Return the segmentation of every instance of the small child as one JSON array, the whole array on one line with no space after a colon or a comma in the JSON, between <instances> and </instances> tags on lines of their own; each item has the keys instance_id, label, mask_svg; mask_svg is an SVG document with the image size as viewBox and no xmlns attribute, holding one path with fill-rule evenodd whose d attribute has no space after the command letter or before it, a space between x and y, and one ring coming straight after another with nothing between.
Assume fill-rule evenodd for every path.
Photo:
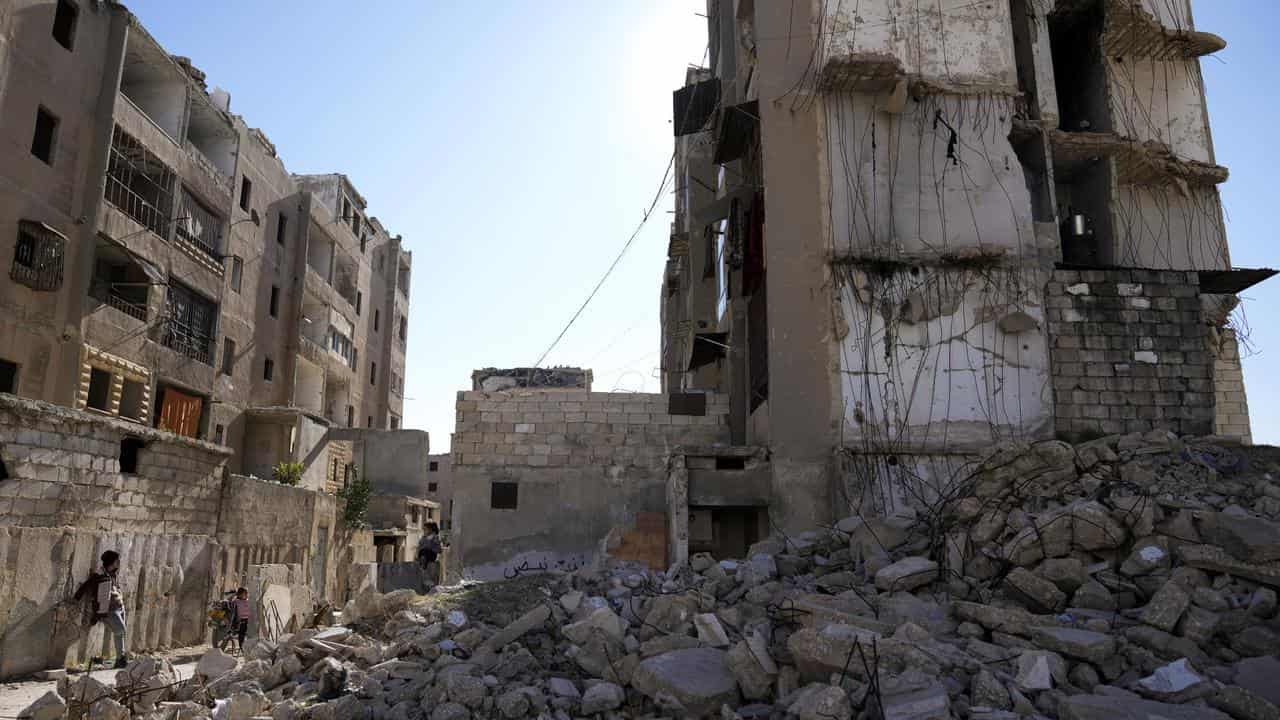
<instances>
[{"instance_id":1,"label":"small child","mask_svg":"<svg viewBox=\"0 0 1280 720\"><path fill-rule=\"evenodd\" d=\"M236 597L231 603L233 611L232 626L237 638L239 651L243 652L243 647L247 632L251 609L246 588L240 587L237 591Z\"/></svg>"}]
</instances>

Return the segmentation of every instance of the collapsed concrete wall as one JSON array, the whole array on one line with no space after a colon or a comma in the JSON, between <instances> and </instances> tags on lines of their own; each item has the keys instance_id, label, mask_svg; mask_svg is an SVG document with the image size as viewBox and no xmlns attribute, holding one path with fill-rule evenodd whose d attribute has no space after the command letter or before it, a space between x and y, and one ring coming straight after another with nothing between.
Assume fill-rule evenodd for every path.
<instances>
[{"instance_id":1,"label":"collapsed concrete wall","mask_svg":"<svg viewBox=\"0 0 1280 720\"><path fill-rule=\"evenodd\" d=\"M671 415L667 395L547 390L514 390L495 393L459 392L457 404L458 419L452 445L454 492L453 562L468 576L483 579L501 578L504 570L522 565L572 566L594 563L610 545L620 548L627 533L635 530L642 513L666 513L667 455L679 445L727 445L727 399L708 394L704 415ZM665 525L645 517L645 526L659 538L665 536ZM645 543L632 543L650 552Z\"/></svg>"},{"instance_id":2,"label":"collapsed concrete wall","mask_svg":"<svg viewBox=\"0 0 1280 720\"><path fill-rule=\"evenodd\" d=\"M0 679L104 654L101 626L88 631L80 614L81 605L68 602L81 582L97 567L99 554L109 549L121 553L130 650L198 643L204 636L203 611L212 576L221 474L230 452L223 447L88 413L0 394L0 457L7 476L0 476L0 654Z\"/></svg>"}]
</instances>

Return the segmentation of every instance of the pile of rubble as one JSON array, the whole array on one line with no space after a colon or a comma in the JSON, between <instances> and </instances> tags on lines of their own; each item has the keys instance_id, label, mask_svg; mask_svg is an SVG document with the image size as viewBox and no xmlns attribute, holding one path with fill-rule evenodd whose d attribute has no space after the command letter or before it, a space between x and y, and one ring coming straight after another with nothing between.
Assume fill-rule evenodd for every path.
<instances>
[{"instance_id":1,"label":"pile of rubble","mask_svg":"<svg viewBox=\"0 0 1280 720\"><path fill-rule=\"evenodd\" d=\"M66 683L27 711L32 718L216 718L448 720L658 717L789 718L808 720L1055 717L1059 718L1280 719L1280 625L1276 593L1280 580L1280 482L1271 477L1271 449L1232 448L1155 433L1102 439L1073 447L1058 441L1001 448L965 477L920 498L919 507L891 517L849 517L831 528L759 542L744 561L694 556L689 563L660 574L625 568L538 575L452 593L364 592L343 609L344 625L253 643L241 661L210 650L198 667L196 682L172 684L165 663L148 658L134 661L113 691L88 678ZM499 612L457 602L453 594L504 587L522 601Z\"/></svg>"}]
</instances>

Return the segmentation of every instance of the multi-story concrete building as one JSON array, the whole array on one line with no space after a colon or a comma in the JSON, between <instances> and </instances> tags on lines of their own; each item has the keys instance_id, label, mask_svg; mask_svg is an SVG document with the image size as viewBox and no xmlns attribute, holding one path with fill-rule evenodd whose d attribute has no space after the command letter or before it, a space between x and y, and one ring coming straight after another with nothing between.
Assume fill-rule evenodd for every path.
<instances>
[{"instance_id":1,"label":"multi-story concrete building","mask_svg":"<svg viewBox=\"0 0 1280 720\"><path fill-rule=\"evenodd\" d=\"M91 410L230 446L237 451L227 469L264 475L277 460L306 460L313 485L339 485L351 453L342 443L307 443L324 437L323 427L397 428L401 425L411 253L367 211L367 203L344 174L304 176L289 174L266 135L231 113L229 92L206 86L205 77L188 59L172 56L152 38L130 12L114 1L21 0L0 7L0 259L9 266L0 286L0 391Z\"/></svg>"},{"instance_id":2,"label":"multi-story concrete building","mask_svg":"<svg viewBox=\"0 0 1280 720\"><path fill-rule=\"evenodd\" d=\"M965 476L965 461L1003 440L1069 439L1161 429L1249 439L1248 415L1231 312L1238 292L1272 273L1232 268L1217 187L1228 173L1215 162L1198 58L1226 46L1219 37L1195 29L1189 0L1004 0L976 4L878 0L849 3L708 0L709 68L690 70L674 100L676 209L662 294L664 391L713 391L730 396L729 426L734 444L768 447L772 471L771 520L788 531L812 526L862 504L884 512L937 493Z\"/></svg>"}]
</instances>

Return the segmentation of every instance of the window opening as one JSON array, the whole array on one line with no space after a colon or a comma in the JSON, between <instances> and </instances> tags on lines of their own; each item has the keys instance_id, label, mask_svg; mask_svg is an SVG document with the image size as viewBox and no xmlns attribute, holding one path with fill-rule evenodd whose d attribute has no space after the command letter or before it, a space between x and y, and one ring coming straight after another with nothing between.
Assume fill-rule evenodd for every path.
<instances>
[{"instance_id":1,"label":"window opening","mask_svg":"<svg viewBox=\"0 0 1280 720\"><path fill-rule=\"evenodd\" d=\"M52 28L52 38L67 50L73 50L74 39L79 10L77 6L69 0L58 0Z\"/></svg>"},{"instance_id":2,"label":"window opening","mask_svg":"<svg viewBox=\"0 0 1280 720\"><path fill-rule=\"evenodd\" d=\"M16 363L0 359L0 392L9 393L16 393L18 365Z\"/></svg>"},{"instance_id":3,"label":"window opening","mask_svg":"<svg viewBox=\"0 0 1280 720\"><path fill-rule=\"evenodd\" d=\"M140 450L146 445L142 439L134 437L124 437L120 443L119 464L121 473L132 474L137 473Z\"/></svg>"},{"instance_id":4,"label":"window opening","mask_svg":"<svg viewBox=\"0 0 1280 720\"><path fill-rule=\"evenodd\" d=\"M112 377L110 373L104 370L94 367L91 371L86 403L87 407L106 412L109 412L109 402Z\"/></svg>"},{"instance_id":5,"label":"window opening","mask_svg":"<svg viewBox=\"0 0 1280 720\"><path fill-rule=\"evenodd\" d=\"M63 276L65 237L42 223L22 219L19 223L19 230L9 277L16 282L38 291L51 291L61 288Z\"/></svg>"},{"instance_id":6,"label":"window opening","mask_svg":"<svg viewBox=\"0 0 1280 720\"><path fill-rule=\"evenodd\" d=\"M31 148L31 153L47 164L52 166L59 120L44 107L38 107L36 121Z\"/></svg>"},{"instance_id":7,"label":"window opening","mask_svg":"<svg viewBox=\"0 0 1280 720\"><path fill-rule=\"evenodd\" d=\"M161 332L161 344L207 365L212 365L212 358L217 306L186 286L170 277L166 301L166 319Z\"/></svg>"},{"instance_id":8,"label":"window opening","mask_svg":"<svg viewBox=\"0 0 1280 720\"><path fill-rule=\"evenodd\" d=\"M137 421L144 421L144 399L146 388L142 382L125 378L122 381L119 416L125 418Z\"/></svg>"},{"instance_id":9,"label":"window opening","mask_svg":"<svg viewBox=\"0 0 1280 720\"><path fill-rule=\"evenodd\" d=\"M495 482L491 484L491 509L516 509L518 504L518 484L510 482Z\"/></svg>"}]
</instances>

